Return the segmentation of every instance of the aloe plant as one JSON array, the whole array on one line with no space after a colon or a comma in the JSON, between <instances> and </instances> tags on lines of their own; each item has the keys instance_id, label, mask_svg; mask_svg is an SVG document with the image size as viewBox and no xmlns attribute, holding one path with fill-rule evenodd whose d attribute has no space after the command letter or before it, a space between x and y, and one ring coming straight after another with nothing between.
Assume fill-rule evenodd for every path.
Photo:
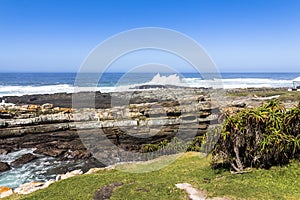
<instances>
[{"instance_id":1,"label":"aloe plant","mask_svg":"<svg viewBox=\"0 0 300 200\"><path fill-rule=\"evenodd\" d=\"M213 164L221 162L231 165L234 170L241 171L248 167L268 168L274 165L279 165L288 163L292 159L299 159L300 141L300 105L291 109L286 109L280 101L271 101L257 108L243 110L233 116L231 116L225 113L225 119L221 135L213 152Z\"/></svg>"}]
</instances>

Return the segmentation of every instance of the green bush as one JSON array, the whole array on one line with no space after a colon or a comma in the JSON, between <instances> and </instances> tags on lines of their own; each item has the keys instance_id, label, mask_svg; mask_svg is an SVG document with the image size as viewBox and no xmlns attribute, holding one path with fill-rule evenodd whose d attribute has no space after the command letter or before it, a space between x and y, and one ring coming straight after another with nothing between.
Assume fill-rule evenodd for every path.
<instances>
[{"instance_id":1,"label":"green bush","mask_svg":"<svg viewBox=\"0 0 300 200\"><path fill-rule=\"evenodd\" d=\"M143 145L139 151L142 153L145 153L159 151L163 154L172 154L182 152L190 151L194 151L198 152L202 151L201 146L205 137L203 136L197 136L192 140L194 141L190 141L186 142L179 138L175 137L171 140L165 139L164 140L159 142L160 143L148 144Z\"/></svg>"},{"instance_id":2,"label":"green bush","mask_svg":"<svg viewBox=\"0 0 300 200\"><path fill-rule=\"evenodd\" d=\"M278 101L271 101L260 107L256 108L243 110L233 116L226 115L221 134L213 152L213 165L221 162L224 164L230 164L235 171L242 171L247 167L268 168L275 165L280 165L288 163L292 159L299 158L300 140L300 106L291 109L287 109Z\"/></svg>"}]
</instances>

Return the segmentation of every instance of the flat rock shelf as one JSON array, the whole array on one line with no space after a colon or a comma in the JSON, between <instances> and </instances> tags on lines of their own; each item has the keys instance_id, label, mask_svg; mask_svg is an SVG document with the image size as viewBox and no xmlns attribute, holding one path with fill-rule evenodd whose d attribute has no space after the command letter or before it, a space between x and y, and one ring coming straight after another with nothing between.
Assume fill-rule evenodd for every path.
<instances>
[{"instance_id":1,"label":"flat rock shelf","mask_svg":"<svg viewBox=\"0 0 300 200\"><path fill-rule=\"evenodd\" d=\"M83 104L83 107L79 109L73 109L70 102L72 98L72 94L36 95L17 97L4 97L5 102L0 108L0 151L5 153L25 148L36 148L35 153L53 157L58 157L62 159L89 159L95 151L87 148L86 147L85 141L94 141L93 145L101 139L100 134L117 146L128 151L133 151L138 152L142 145L157 143L166 139L171 139L176 136L188 139L195 136L203 135L209 125L217 123L219 112L218 107L212 107L210 98L208 92L201 89L180 89L172 90L175 95L170 93L170 91L158 90L129 93L121 93L107 94L95 93L95 101L96 108L91 108ZM87 94L79 94L81 102L86 98ZM114 152L107 155L114 157ZM106 151L110 151L110 146L108 146ZM112 106L112 102L118 106Z\"/></svg>"}]
</instances>

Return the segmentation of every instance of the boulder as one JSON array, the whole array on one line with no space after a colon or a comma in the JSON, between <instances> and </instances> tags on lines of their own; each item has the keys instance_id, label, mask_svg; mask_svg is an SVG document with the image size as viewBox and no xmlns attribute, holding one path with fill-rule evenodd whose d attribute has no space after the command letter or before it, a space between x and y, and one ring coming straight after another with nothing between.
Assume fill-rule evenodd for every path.
<instances>
[{"instance_id":1,"label":"boulder","mask_svg":"<svg viewBox=\"0 0 300 200\"><path fill-rule=\"evenodd\" d=\"M9 163L4 162L0 162L0 173L3 172L10 170L12 168L7 164Z\"/></svg>"},{"instance_id":2,"label":"boulder","mask_svg":"<svg viewBox=\"0 0 300 200\"><path fill-rule=\"evenodd\" d=\"M4 149L0 149L0 156L1 154L5 155L10 152L8 151L10 150Z\"/></svg>"},{"instance_id":3,"label":"boulder","mask_svg":"<svg viewBox=\"0 0 300 200\"><path fill-rule=\"evenodd\" d=\"M75 150L70 152L70 156L75 159L86 159L90 157L91 155L91 153L87 151L83 150Z\"/></svg>"},{"instance_id":4,"label":"boulder","mask_svg":"<svg viewBox=\"0 0 300 200\"><path fill-rule=\"evenodd\" d=\"M8 187L0 186L0 198L4 198L9 196L13 194L13 189Z\"/></svg>"},{"instance_id":5,"label":"boulder","mask_svg":"<svg viewBox=\"0 0 300 200\"><path fill-rule=\"evenodd\" d=\"M62 154L66 152L67 151L63 149L51 148L45 148L41 147L37 149L33 152L36 153L46 155L46 156L57 157L61 156Z\"/></svg>"},{"instance_id":6,"label":"boulder","mask_svg":"<svg viewBox=\"0 0 300 200\"><path fill-rule=\"evenodd\" d=\"M37 159L37 156L34 155L30 153L29 153L22 155L22 156L11 163L12 166L18 166L23 165L32 161L33 160Z\"/></svg>"}]
</instances>

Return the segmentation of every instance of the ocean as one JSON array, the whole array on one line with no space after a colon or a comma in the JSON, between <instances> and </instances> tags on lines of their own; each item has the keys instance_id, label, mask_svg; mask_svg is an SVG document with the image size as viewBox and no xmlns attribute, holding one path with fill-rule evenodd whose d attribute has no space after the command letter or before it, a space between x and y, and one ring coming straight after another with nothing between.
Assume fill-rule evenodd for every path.
<instances>
[{"instance_id":1,"label":"ocean","mask_svg":"<svg viewBox=\"0 0 300 200\"><path fill-rule=\"evenodd\" d=\"M61 92L65 92L69 93L74 92L75 88L74 84L77 74L75 73L0 73L0 97L5 96L18 96L28 94L48 94ZM167 84L191 87L209 87L213 80L204 80L200 74L194 73L169 74L141 73L104 73L98 83L96 83L97 86L92 88L92 90L97 90L103 92L111 92L125 90L130 90L130 89L140 85L150 85ZM271 88L288 87L292 87L292 80L300 76L300 73L220 73L222 87L226 89L231 88L242 88L265 87ZM96 84L89 81L88 75L85 81L84 79L85 86L90 87L94 86Z\"/></svg>"}]
</instances>

